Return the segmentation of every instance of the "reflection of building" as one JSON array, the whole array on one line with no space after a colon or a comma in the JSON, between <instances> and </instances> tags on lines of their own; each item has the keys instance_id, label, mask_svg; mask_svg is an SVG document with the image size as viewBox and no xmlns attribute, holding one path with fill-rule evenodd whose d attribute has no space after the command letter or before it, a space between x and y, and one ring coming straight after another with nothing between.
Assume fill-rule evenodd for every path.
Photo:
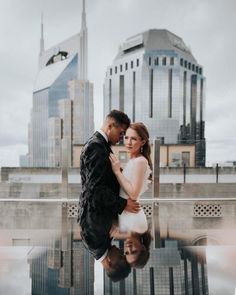
<instances>
[{"instance_id":1,"label":"reflection of building","mask_svg":"<svg viewBox=\"0 0 236 295\"><path fill-rule=\"evenodd\" d=\"M82 27L79 35L77 34L47 50L44 50L43 23L41 29L41 36L39 62L39 69L34 87L33 96L33 106L31 112L31 118L29 126L29 165L32 167L55 167L63 165L62 153L65 148L68 155L67 163L71 167L72 157L72 144L83 144L94 131L93 108L93 85L88 81L87 74L87 33L85 7L85 0L83 0Z\"/></svg>"},{"instance_id":2,"label":"reflection of building","mask_svg":"<svg viewBox=\"0 0 236 295\"><path fill-rule=\"evenodd\" d=\"M69 204L62 204L61 232L61 236L52 238L47 247L40 251L33 250L28 257L28 261L30 265L30 274L32 281L32 294L53 294L57 295L59 294L90 295L94 294L94 259L84 247L81 241L82 240L74 239L74 230L77 225L75 215L71 213Z\"/></svg>"},{"instance_id":3,"label":"reflection of building","mask_svg":"<svg viewBox=\"0 0 236 295\"><path fill-rule=\"evenodd\" d=\"M178 248L177 241L173 240L164 240L164 248L154 249L150 249L150 258L146 266L142 269L133 269L129 277L119 283L112 283L108 277L104 275L105 284L104 288L105 290L105 294L122 294L151 295L155 294L166 295L174 295L192 294L205 295L209 294L205 254L205 250L202 250L201 253L188 250L184 248L180 250Z\"/></svg>"},{"instance_id":4,"label":"reflection of building","mask_svg":"<svg viewBox=\"0 0 236 295\"><path fill-rule=\"evenodd\" d=\"M205 106L205 79L202 72L202 68L193 56L190 50L186 46L181 38L166 30L150 30L127 39L124 43L123 43L112 65L108 69L105 80L104 91L104 114L108 113L111 109L116 108L126 112L133 121L141 121L146 124L150 132L150 138L157 137L162 137L165 144L174 144L178 143L187 144L196 144L196 151L195 156L196 162L196 166L205 166L205 160L204 111Z\"/></svg>"}]
</instances>

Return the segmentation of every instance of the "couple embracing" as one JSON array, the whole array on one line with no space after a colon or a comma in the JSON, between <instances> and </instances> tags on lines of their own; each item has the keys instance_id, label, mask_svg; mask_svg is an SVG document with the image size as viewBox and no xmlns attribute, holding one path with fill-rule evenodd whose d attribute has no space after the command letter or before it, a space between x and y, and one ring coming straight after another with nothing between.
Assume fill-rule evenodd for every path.
<instances>
[{"instance_id":1,"label":"couple embracing","mask_svg":"<svg viewBox=\"0 0 236 295\"><path fill-rule=\"evenodd\" d=\"M149 134L144 124L140 123L136 123L130 124L130 120L126 114L117 110L113 110L107 116L101 129L92 136L85 145L82 151L80 161L80 168L82 188L79 206L79 222L81 229L81 237L84 244L97 261L101 262L108 276L114 281L118 281L128 276L132 267L143 267L146 263L149 257L149 249L151 238L146 217L138 202L140 195L146 191L152 167L150 156ZM111 145L115 145L124 136L125 145L129 154L130 158L123 171L118 160L112 152ZM118 228L119 233L126 232L124 252L112 244L113 234L118 231L113 229Z\"/></svg>"}]
</instances>

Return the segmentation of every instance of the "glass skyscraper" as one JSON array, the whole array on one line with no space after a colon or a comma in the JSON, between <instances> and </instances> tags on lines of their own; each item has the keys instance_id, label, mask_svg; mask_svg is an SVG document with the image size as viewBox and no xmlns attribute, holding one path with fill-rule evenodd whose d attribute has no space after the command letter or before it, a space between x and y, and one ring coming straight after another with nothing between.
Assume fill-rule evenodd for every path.
<instances>
[{"instance_id":1,"label":"glass skyscraper","mask_svg":"<svg viewBox=\"0 0 236 295\"><path fill-rule=\"evenodd\" d=\"M118 109L127 113L133 121L141 121L148 126L151 138L157 137L162 138L162 142L166 144L184 143L185 144L191 143L196 145L196 166L205 166L205 139L204 132L205 110L205 79L203 75L203 70L181 38L172 33L167 30L152 29L129 38L121 45L118 53L112 64L107 71L104 84L104 114L106 114L112 109Z\"/></svg>"},{"instance_id":2,"label":"glass skyscraper","mask_svg":"<svg viewBox=\"0 0 236 295\"><path fill-rule=\"evenodd\" d=\"M53 167L62 165L63 152L71 155L66 164L72 166L72 144L83 144L94 131L93 98L93 85L88 81L87 74L87 33L85 7L85 0L83 0L82 23L80 33L73 36L47 50L44 51L43 22L41 26L41 33L39 63L39 69L34 87L33 96L33 104L31 112L31 120L29 126L29 165L32 167ZM67 104L65 100L71 101Z\"/></svg>"}]
</instances>

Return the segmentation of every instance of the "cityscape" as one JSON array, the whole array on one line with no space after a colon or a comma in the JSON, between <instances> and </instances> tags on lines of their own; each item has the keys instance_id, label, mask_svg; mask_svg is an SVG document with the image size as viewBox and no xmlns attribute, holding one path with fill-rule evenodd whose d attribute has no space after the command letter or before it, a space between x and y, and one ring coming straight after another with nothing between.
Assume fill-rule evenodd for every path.
<instances>
[{"instance_id":1,"label":"cityscape","mask_svg":"<svg viewBox=\"0 0 236 295\"><path fill-rule=\"evenodd\" d=\"M57 2L44 0L34 5L28 0L22 6L17 3L14 12L10 13L10 3L3 1L0 8L3 24L0 32L3 40L0 75L2 82L0 142L0 216L2 221L0 227L0 294L15 294L17 288L21 294L137 294L236 295L235 253L236 249L235 231L236 227L236 156L235 147L236 141L234 108L236 91L233 78L235 44L232 36L235 19L233 15L235 4L230 0L226 7L218 0L213 7L211 2L197 3L185 0L178 4L173 1L113 1L103 0L95 3L89 0L74 0ZM130 276L115 284L106 275L101 266L83 246L77 221L81 188L80 169L80 156L84 144L95 131L99 129L105 117L114 108L126 113L133 122L142 121L147 127L150 134L152 159L154 166L152 174L153 180L148 189L141 197L140 203L148 222L152 237L149 260L143 269L131 268ZM111 149L124 168L129 157L122 141ZM124 244L122 238L115 238L114 243L123 250ZM17 271L24 272L24 279L20 282ZM8 279L16 277L14 283Z\"/></svg>"}]
</instances>

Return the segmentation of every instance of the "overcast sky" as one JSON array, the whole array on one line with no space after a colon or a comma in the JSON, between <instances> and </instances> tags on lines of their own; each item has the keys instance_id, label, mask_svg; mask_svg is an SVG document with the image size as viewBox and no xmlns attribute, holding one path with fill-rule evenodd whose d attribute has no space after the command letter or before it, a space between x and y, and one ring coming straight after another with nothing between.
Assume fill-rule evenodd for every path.
<instances>
[{"instance_id":1,"label":"overcast sky","mask_svg":"<svg viewBox=\"0 0 236 295\"><path fill-rule=\"evenodd\" d=\"M102 121L102 85L106 69L112 62L117 53L118 47L126 38L151 28L167 29L181 37L191 49L194 56L203 69L206 80L206 129L207 151L207 163L236 160L236 118L235 114L236 106L236 87L235 78L236 60L235 56L236 48L236 42L234 29L236 25L236 2L231 0L100 0L87 0L86 6L87 16L89 55L89 78L94 84L94 97L95 111L95 126L99 127ZM0 7L0 130L0 166L13 166L18 165L18 156L27 152L27 125L30 120L30 111L32 104L32 91L37 71L40 35L40 24L41 12L44 12L45 47L46 49L79 32L81 24L81 0L0 0Z\"/></svg>"}]
</instances>

